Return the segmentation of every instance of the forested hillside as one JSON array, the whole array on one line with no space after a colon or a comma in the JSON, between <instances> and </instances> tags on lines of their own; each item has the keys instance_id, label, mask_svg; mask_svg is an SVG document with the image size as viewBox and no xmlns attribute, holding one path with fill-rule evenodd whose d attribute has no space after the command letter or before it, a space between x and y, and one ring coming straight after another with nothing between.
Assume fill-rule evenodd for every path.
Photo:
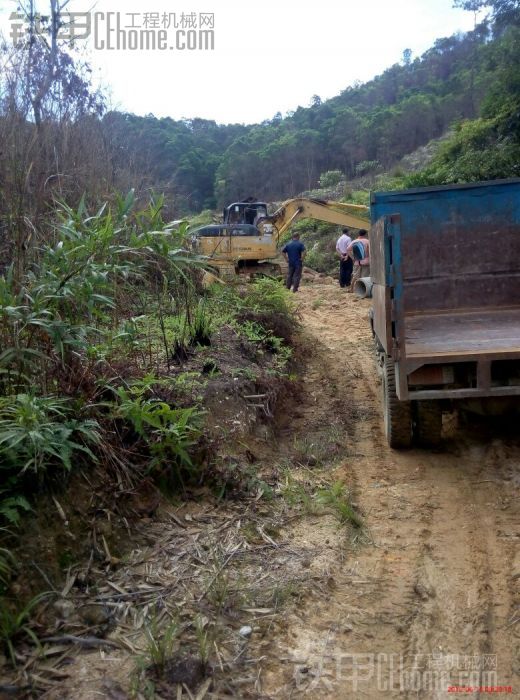
<instances>
[{"instance_id":1,"label":"forested hillside","mask_svg":"<svg viewBox=\"0 0 520 700\"><path fill-rule=\"evenodd\" d=\"M279 113L270 121L246 127L238 125L219 126L206 120L179 121L110 113L104 120L113 141L119 137L123 144L119 152L129 159L139 161L155 182L174 187L191 210L210 207L252 194L263 199L280 199L314 187L321 172L339 169L349 178L363 173L386 170L404 155L443 133L453 122L475 117L494 78L494 70L486 59L491 31L484 24L471 33L438 40L424 55L413 60L406 54L402 64L396 64L368 83L347 89L340 95L323 103L316 95L310 107L302 107L284 117Z\"/></svg>"},{"instance_id":2,"label":"forested hillside","mask_svg":"<svg viewBox=\"0 0 520 700\"><path fill-rule=\"evenodd\" d=\"M520 3L516 0L495 0L491 3L484 3L479 0L461 0L460 4L468 10L481 5L492 5L493 16L492 35L493 39L483 46L478 55L482 55L484 67L492 79L481 103L478 118L458 123L454 136L442 146L431 164L426 170L411 177L407 184L420 185L501 178L520 175Z\"/></svg>"},{"instance_id":3,"label":"forested hillside","mask_svg":"<svg viewBox=\"0 0 520 700\"><path fill-rule=\"evenodd\" d=\"M388 171L405 155L455 126L456 135L443 149L442 163L461 160L461 151L491 149L485 159L466 153L455 169L447 165L430 169L423 179L446 181L515 175L517 159L509 147L518 140L517 112L519 86L519 35L516 2L496 2L492 18L480 24L471 32L437 40L432 48L415 59L405 49L402 62L394 65L368 83L347 88L337 97L323 102L316 95L310 106L256 125L218 125L214 122L198 119L179 121L113 113L106 115L103 121L121 161L137 163L139 171L148 173L149 182L176 195L178 204L185 212L211 207L250 195L269 200L284 198L315 187L322 172L339 169L347 179Z\"/></svg>"},{"instance_id":4,"label":"forested hillside","mask_svg":"<svg viewBox=\"0 0 520 700\"><path fill-rule=\"evenodd\" d=\"M93 201L133 187L143 205L151 192L166 194L167 216L173 217L215 207L249 195L276 201L316 187L321 173L337 170L348 180L391 172L402 157L453 129L453 138L444 141L439 154L426 172L412 176L412 185L518 175L520 66L519 0L459 1L470 11L482 5L490 9L490 15L471 32L437 40L433 47L415 59L405 48L402 61L367 83L348 87L337 97L323 102L315 95L311 105L256 125L224 124L197 118L178 121L168 118L143 117L106 110L103 95L91 90L88 69L65 51L60 52L51 82L40 47L25 55L5 45L0 53L0 129L3 147L0 157L0 233L12 220L23 231L19 245L32 233L21 215L22 210L36 226L57 194L75 207L85 191ZM398 186L409 181L396 180Z\"/></svg>"}]
</instances>

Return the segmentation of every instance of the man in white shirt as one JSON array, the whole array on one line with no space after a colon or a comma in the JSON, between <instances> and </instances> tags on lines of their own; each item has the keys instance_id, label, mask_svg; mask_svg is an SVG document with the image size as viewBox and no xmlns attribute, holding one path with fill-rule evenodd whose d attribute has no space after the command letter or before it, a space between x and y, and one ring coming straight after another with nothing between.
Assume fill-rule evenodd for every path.
<instances>
[{"instance_id":1,"label":"man in white shirt","mask_svg":"<svg viewBox=\"0 0 520 700\"><path fill-rule=\"evenodd\" d=\"M351 237L347 234L350 232L348 228L344 228L341 235L338 239L336 245L336 251L340 259L339 283L341 288L349 287L351 280L353 265L353 260L348 254L348 249L352 241Z\"/></svg>"}]
</instances>

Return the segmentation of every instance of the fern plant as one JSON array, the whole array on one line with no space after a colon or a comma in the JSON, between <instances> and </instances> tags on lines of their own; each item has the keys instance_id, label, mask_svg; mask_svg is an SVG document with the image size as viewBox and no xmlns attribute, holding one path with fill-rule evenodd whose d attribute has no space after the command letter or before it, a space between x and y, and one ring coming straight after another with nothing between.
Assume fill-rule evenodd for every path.
<instances>
[{"instance_id":1,"label":"fern plant","mask_svg":"<svg viewBox=\"0 0 520 700\"><path fill-rule=\"evenodd\" d=\"M182 481L182 472L192 472L194 467L189 451L196 443L200 435L200 422L201 412L195 408L174 408L160 400L145 397L146 389L140 382L127 388L119 387L116 391L118 402L112 405L113 416L130 422L137 435L146 442L153 457L150 465L151 469L160 468L170 464Z\"/></svg>"},{"instance_id":2,"label":"fern plant","mask_svg":"<svg viewBox=\"0 0 520 700\"><path fill-rule=\"evenodd\" d=\"M29 394L19 394L13 397L0 398L0 468L16 474L31 472L43 476L49 467L56 464L68 470L72 468L71 457L79 451L95 461L95 456L88 446L98 443L100 439L97 422L92 420L81 420L71 417L71 408L69 400L52 397L39 397Z\"/></svg>"},{"instance_id":3,"label":"fern plant","mask_svg":"<svg viewBox=\"0 0 520 700\"><path fill-rule=\"evenodd\" d=\"M0 489L0 519L3 519L11 525L17 526L19 524L21 516L21 512L27 512L31 510L31 507L27 499L20 495L14 495L9 491L5 489Z\"/></svg>"}]
</instances>

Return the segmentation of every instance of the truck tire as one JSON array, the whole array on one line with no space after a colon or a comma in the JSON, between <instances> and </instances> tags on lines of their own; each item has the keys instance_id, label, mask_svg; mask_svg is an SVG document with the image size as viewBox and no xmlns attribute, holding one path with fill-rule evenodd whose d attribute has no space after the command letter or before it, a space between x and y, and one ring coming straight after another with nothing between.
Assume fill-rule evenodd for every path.
<instances>
[{"instance_id":1,"label":"truck tire","mask_svg":"<svg viewBox=\"0 0 520 700\"><path fill-rule=\"evenodd\" d=\"M411 405L409 401L400 401L397 396L396 391L395 370L394 361L387 356L385 359L383 373L383 398L384 420L385 433L390 447L396 449L410 447L412 440L412 420Z\"/></svg>"},{"instance_id":2,"label":"truck tire","mask_svg":"<svg viewBox=\"0 0 520 700\"><path fill-rule=\"evenodd\" d=\"M439 444L441 440L442 422L442 412L440 402L431 400L415 402L414 419L414 437L419 445L424 446L435 446Z\"/></svg>"}]
</instances>

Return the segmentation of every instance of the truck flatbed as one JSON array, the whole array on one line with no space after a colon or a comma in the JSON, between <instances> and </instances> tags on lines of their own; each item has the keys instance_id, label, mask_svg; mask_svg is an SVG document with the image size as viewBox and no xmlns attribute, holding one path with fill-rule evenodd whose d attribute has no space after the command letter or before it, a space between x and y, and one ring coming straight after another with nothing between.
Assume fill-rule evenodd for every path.
<instances>
[{"instance_id":1,"label":"truck flatbed","mask_svg":"<svg viewBox=\"0 0 520 700\"><path fill-rule=\"evenodd\" d=\"M453 359L460 357L465 360L471 360L471 355L477 359L490 354L494 359L498 356L516 355L520 354L520 306L515 308L468 309L446 313L422 313L406 315L405 326L406 357L408 360L429 359L436 356Z\"/></svg>"}]
</instances>

